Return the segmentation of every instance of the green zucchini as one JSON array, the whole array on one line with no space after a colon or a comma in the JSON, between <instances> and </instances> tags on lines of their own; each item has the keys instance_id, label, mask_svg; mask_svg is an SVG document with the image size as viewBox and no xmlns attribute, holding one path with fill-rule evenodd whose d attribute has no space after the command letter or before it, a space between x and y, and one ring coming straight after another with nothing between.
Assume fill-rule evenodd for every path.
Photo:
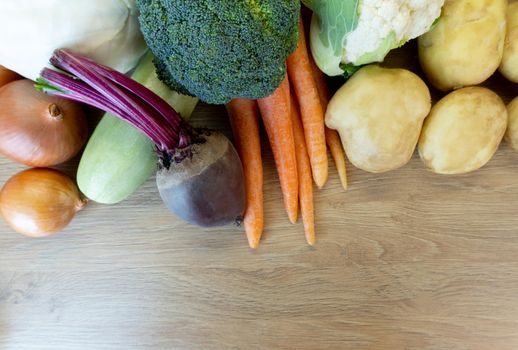
<instances>
[{"instance_id":1,"label":"green zucchini","mask_svg":"<svg viewBox=\"0 0 518 350\"><path fill-rule=\"evenodd\" d=\"M115 204L125 199L137 190L151 175L156 170L157 160L153 143L142 133L127 123L107 113L103 117L88 142L80 161L77 176L78 185L83 194L93 201L105 204ZM189 118L197 104L198 99L180 94L171 90L157 78L152 56L149 52L142 59L132 76L133 79L147 87L168 102L184 119Z\"/></svg>"}]
</instances>

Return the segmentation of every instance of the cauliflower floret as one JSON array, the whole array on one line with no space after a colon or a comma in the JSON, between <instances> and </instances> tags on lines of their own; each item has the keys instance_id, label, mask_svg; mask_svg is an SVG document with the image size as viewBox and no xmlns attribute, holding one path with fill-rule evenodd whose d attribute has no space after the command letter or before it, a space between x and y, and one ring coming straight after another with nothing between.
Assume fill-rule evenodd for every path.
<instances>
[{"instance_id":1,"label":"cauliflower floret","mask_svg":"<svg viewBox=\"0 0 518 350\"><path fill-rule=\"evenodd\" d=\"M391 0L386 1L374 0L365 0L361 3L358 27L345 37L344 44L342 63L364 64L372 62L372 60L379 61L383 59L387 52L379 52L380 47L393 47L419 36L429 30L430 26L439 15L444 1L415 0L411 1ZM389 40L390 45L379 45L384 40Z\"/></svg>"},{"instance_id":2,"label":"cauliflower floret","mask_svg":"<svg viewBox=\"0 0 518 350\"><path fill-rule=\"evenodd\" d=\"M345 64L360 65L383 60L386 55L390 50L400 46L409 40L417 37L428 31L434 22L440 15L444 0L361 0L357 1L356 13L350 10L354 8L355 0L306 0L307 4L315 13L312 23L311 34L311 47L318 66L328 75L340 75L344 72L341 66ZM340 22L346 22L345 26L336 25ZM341 44L341 48L334 47ZM345 9L349 13L344 13Z\"/></svg>"}]
</instances>

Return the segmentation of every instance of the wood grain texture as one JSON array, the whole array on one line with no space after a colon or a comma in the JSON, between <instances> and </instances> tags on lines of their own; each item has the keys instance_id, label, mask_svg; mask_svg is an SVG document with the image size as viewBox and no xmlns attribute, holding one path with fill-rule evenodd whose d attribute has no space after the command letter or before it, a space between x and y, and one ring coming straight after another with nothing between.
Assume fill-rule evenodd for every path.
<instances>
[{"instance_id":1,"label":"wood grain texture","mask_svg":"<svg viewBox=\"0 0 518 350\"><path fill-rule=\"evenodd\" d=\"M174 218L162 205L152 178L126 202L110 207L91 203L62 234L47 239L33 240L16 235L0 221L0 349L16 350L215 349L252 349L457 350L480 349L516 350L518 344L518 156L504 143L492 161L479 171L464 176L439 176L426 171L416 155L406 167L386 174L371 174L349 167L350 190L344 194L334 169L326 187L316 193L317 243L314 248L306 246L302 224L291 226L285 214L271 155L264 141L265 163L266 231L258 251L249 250L243 230L236 227L202 230L191 227ZM226 132L230 131L223 108L201 106L196 111L197 124L209 124ZM505 83L497 76L487 83L508 100L518 94L516 85ZM0 184L23 168L0 157ZM75 163L71 162L63 168L73 175ZM405 60L395 59L391 65L406 65Z\"/></svg>"}]
</instances>

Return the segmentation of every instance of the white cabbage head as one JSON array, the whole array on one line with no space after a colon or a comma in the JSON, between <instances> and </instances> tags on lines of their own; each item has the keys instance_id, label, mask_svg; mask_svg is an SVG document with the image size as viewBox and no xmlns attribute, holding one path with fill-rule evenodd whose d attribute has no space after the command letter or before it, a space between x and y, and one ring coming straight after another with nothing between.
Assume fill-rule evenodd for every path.
<instances>
[{"instance_id":1,"label":"white cabbage head","mask_svg":"<svg viewBox=\"0 0 518 350\"><path fill-rule=\"evenodd\" d=\"M65 48L84 55L122 72L127 72L134 67L147 48L139 30L138 15L135 0L3 0L0 15L0 48L0 64L30 79L35 80L43 68L49 65L49 60L55 49Z\"/></svg>"}]
</instances>

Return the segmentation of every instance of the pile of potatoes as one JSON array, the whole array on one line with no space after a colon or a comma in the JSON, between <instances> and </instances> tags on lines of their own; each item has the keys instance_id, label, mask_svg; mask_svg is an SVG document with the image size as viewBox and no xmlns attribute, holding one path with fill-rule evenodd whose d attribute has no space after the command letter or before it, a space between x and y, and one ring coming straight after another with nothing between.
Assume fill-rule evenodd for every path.
<instances>
[{"instance_id":1,"label":"pile of potatoes","mask_svg":"<svg viewBox=\"0 0 518 350\"><path fill-rule=\"evenodd\" d=\"M372 65L364 67L339 89L330 102L326 114L326 125L339 132L348 157L356 167L371 172L383 172L399 168L409 161L417 145L420 156L427 168L439 174L461 174L475 170L485 165L493 156L506 132L511 146L518 151L518 96L506 107L499 96L487 88L476 86L489 78L497 69L510 81L518 84L518 1L508 4L507 0L446 0L441 17L432 30L418 39L419 62L429 81L435 88L449 93L433 106L428 87L420 77L405 69L393 69Z\"/></svg>"}]
</instances>

